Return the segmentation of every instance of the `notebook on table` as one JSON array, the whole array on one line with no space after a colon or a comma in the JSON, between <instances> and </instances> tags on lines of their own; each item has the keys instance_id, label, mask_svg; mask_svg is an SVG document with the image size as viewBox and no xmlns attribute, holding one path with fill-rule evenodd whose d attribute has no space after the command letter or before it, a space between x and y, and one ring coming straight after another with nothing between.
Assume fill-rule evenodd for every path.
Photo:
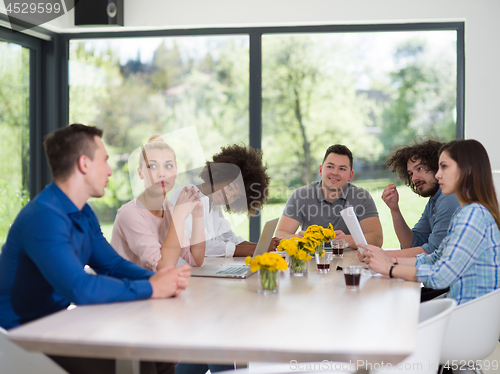
<instances>
[{"instance_id":1,"label":"notebook on table","mask_svg":"<svg viewBox=\"0 0 500 374\"><path fill-rule=\"evenodd\" d=\"M206 277L229 278L235 278L244 279L255 273L250 270L250 266L221 264L222 265L205 265L198 268L193 268L191 271L191 275L197 277ZM272 239L279 219L278 218L265 222L263 230L254 252L253 257L263 254L267 252Z\"/></svg>"}]
</instances>

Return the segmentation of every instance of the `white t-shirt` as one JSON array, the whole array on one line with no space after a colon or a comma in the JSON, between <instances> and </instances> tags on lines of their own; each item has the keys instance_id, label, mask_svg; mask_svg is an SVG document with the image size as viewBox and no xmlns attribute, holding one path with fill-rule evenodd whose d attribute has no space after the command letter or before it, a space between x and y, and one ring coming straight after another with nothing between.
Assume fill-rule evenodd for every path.
<instances>
[{"instance_id":1,"label":"white t-shirt","mask_svg":"<svg viewBox=\"0 0 500 374\"><path fill-rule=\"evenodd\" d=\"M199 193L204 209L204 219L206 246L205 256L210 257L233 257L236 246L244 241L243 237L238 236L232 231L231 224L228 220L224 218L221 207L216 205L210 206L209 198L202 193L195 185L190 185L179 187L174 190L170 198L171 203L175 205L180 194L184 187L194 187ZM185 222L185 230L191 238L192 231L192 216L190 215Z\"/></svg>"}]
</instances>

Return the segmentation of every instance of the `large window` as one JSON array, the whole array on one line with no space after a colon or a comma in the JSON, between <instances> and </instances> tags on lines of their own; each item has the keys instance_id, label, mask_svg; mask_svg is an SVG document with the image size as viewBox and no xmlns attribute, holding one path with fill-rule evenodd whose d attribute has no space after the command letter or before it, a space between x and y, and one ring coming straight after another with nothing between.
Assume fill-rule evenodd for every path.
<instances>
[{"instance_id":1,"label":"large window","mask_svg":"<svg viewBox=\"0 0 500 374\"><path fill-rule=\"evenodd\" d=\"M129 179L127 158L153 134L163 134L194 125L206 159L210 159L224 145L243 142L248 144L249 115L248 111L249 83L249 49L248 36L211 36L207 37L190 37L75 40L70 42L70 123L74 122L95 125L104 130L104 139L111 156L110 160L114 175L111 179L105 197L91 202L100 219L104 234L109 238L116 210L133 196ZM176 150L178 159L185 157L189 149ZM241 228L248 231L248 223Z\"/></svg>"},{"instance_id":2,"label":"large window","mask_svg":"<svg viewBox=\"0 0 500 374\"><path fill-rule=\"evenodd\" d=\"M29 154L30 135L29 131L30 89L30 50L17 44L0 41L0 92L0 155L0 249L5 241L8 231L18 212L29 201L29 167L30 159Z\"/></svg>"},{"instance_id":3,"label":"large window","mask_svg":"<svg viewBox=\"0 0 500 374\"><path fill-rule=\"evenodd\" d=\"M267 35L262 37L263 135L262 147L267 158L273 180L273 205L263 212L270 217L280 215L287 197L293 189L320 179L318 169L328 146L338 143L347 145L355 157L353 182L369 190L377 204L384 231L384 247L398 247L389 210L380 198L384 187L391 182L402 183L385 168L386 157L397 146L410 143L417 138L430 138L448 142L456 137L457 49L457 32L448 31L340 33ZM400 190L403 212L411 228L422 212L428 200L419 197L403 186Z\"/></svg>"},{"instance_id":4,"label":"large window","mask_svg":"<svg viewBox=\"0 0 500 374\"><path fill-rule=\"evenodd\" d=\"M121 34L118 39L110 34L70 36L70 121L95 125L104 129L114 174L105 197L92 202L109 238L116 209L132 197L126 161L129 154L154 133L165 133L194 125L202 144L205 158L208 159L224 145L243 142L263 149L272 179L271 197L262 211L263 220L280 216L287 198L293 189L316 180L324 152L329 145L339 143L347 145L354 153L355 184L369 189L377 203L384 231L384 247L398 246L389 211L380 198L383 186L398 179L385 168L385 158L396 146L414 141L416 137L432 138L448 141L463 133L463 102L457 99L463 92L463 24L433 24L435 25L338 26L219 30L210 30L214 35L197 35L204 30L159 32L163 37L149 37L152 33ZM417 196L404 186L399 190L404 200L405 216L410 227L418 219L427 200ZM248 238L248 222L233 227L239 235ZM260 93L255 95L256 86Z\"/></svg>"}]
</instances>

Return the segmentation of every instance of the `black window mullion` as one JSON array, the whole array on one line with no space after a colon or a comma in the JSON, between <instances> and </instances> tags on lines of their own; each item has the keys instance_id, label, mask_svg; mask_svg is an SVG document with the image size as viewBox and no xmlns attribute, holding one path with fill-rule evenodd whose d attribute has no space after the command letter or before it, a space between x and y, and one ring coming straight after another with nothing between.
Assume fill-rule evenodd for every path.
<instances>
[{"instance_id":1,"label":"black window mullion","mask_svg":"<svg viewBox=\"0 0 500 374\"><path fill-rule=\"evenodd\" d=\"M31 199L38 193L41 179L42 158L38 156L43 150L40 145L41 143L41 134L40 132L41 126L41 56L40 49L36 50L30 49L30 82L29 95L30 99L29 108L30 153L29 168L30 179L29 186L30 197Z\"/></svg>"},{"instance_id":2,"label":"black window mullion","mask_svg":"<svg viewBox=\"0 0 500 374\"><path fill-rule=\"evenodd\" d=\"M249 78L249 133L250 145L256 149L262 149L262 93L262 50L261 43L262 33L253 31L249 35L250 37L249 50L250 55ZM257 242L260 236L260 228L261 224L260 213L256 216L250 218L249 229L249 233L250 241Z\"/></svg>"}]
</instances>

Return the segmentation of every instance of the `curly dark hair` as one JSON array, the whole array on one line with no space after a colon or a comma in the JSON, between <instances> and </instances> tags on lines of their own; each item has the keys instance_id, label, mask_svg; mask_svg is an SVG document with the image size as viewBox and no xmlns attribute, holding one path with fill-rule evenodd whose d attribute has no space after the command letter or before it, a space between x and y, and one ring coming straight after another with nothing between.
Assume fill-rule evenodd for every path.
<instances>
[{"instance_id":1,"label":"curly dark hair","mask_svg":"<svg viewBox=\"0 0 500 374\"><path fill-rule=\"evenodd\" d=\"M213 160L207 163L199 175L203 182L213 184L211 180L222 181L231 181L238 177L240 171L243 180L246 197L246 201L239 199L234 202L231 206L231 212L241 212L248 211L248 216L254 216L267 199L268 195L268 187L270 179L267 173L267 166L263 161L262 152L255 149L248 145L243 145L235 144L222 147L220 152L213 155ZM233 164L239 168L217 167L218 164Z\"/></svg>"},{"instance_id":2,"label":"curly dark hair","mask_svg":"<svg viewBox=\"0 0 500 374\"><path fill-rule=\"evenodd\" d=\"M417 142L413 145L409 146L403 146L397 149L388 157L387 166L390 167L392 172L397 173L398 177L417 194L419 193L407 171L407 166L408 160L417 161L415 160L420 160L427 170L436 173L438 169L439 153L440 148L445 144L434 140L427 140L425 141Z\"/></svg>"}]
</instances>

